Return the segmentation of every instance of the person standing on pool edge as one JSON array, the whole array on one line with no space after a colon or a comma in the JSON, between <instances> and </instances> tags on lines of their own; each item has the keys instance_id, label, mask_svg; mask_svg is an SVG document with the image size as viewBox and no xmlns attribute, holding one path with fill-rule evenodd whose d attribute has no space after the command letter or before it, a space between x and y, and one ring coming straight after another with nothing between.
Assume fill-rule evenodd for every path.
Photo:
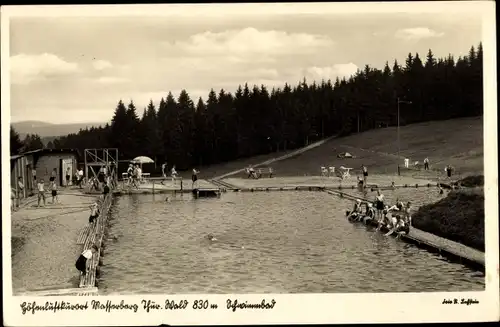
<instances>
[{"instance_id":1,"label":"person standing on pool edge","mask_svg":"<svg viewBox=\"0 0 500 327\"><path fill-rule=\"evenodd\" d=\"M451 166L452 165L447 165L445 169L445 171L447 175L448 179L451 179L452 171L453 170Z\"/></svg>"},{"instance_id":2,"label":"person standing on pool edge","mask_svg":"<svg viewBox=\"0 0 500 327\"><path fill-rule=\"evenodd\" d=\"M198 171L194 168L193 167L192 174L192 187L194 190L194 185L198 179L197 174L200 172Z\"/></svg>"},{"instance_id":3,"label":"person standing on pool edge","mask_svg":"<svg viewBox=\"0 0 500 327\"><path fill-rule=\"evenodd\" d=\"M38 207L40 207L40 203L43 198L43 203L44 207L46 205L46 201L44 184L44 180L42 179L41 178L37 185L38 191Z\"/></svg>"},{"instance_id":4,"label":"person standing on pool edge","mask_svg":"<svg viewBox=\"0 0 500 327\"><path fill-rule=\"evenodd\" d=\"M383 215L383 211L385 207L384 202L384 195L379 191L381 190L377 190L376 203L377 214L377 218L380 220L381 219Z\"/></svg>"},{"instance_id":5,"label":"person standing on pool edge","mask_svg":"<svg viewBox=\"0 0 500 327\"><path fill-rule=\"evenodd\" d=\"M362 165L363 181L364 188L365 187L367 187L367 183L368 171L366 166L364 165Z\"/></svg>"}]
</instances>

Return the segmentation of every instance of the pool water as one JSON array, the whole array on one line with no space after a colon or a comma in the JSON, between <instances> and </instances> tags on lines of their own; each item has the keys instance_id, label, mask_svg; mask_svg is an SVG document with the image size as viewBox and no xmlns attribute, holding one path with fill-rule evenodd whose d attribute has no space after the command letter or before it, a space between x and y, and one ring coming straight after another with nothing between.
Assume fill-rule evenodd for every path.
<instances>
[{"instance_id":1,"label":"pool water","mask_svg":"<svg viewBox=\"0 0 500 327\"><path fill-rule=\"evenodd\" d=\"M451 263L440 257L391 237L387 237L366 226L348 223L344 211L352 206L352 202L321 192L276 192L236 193L224 193L220 198L193 199L191 195L178 196L167 203L164 195L130 195L116 198L111 213L109 231L99 287L101 294L145 294L210 293L291 293L470 291L484 290L484 275L459 264ZM213 234L218 240L209 242L207 234Z\"/></svg>"}]
</instances>

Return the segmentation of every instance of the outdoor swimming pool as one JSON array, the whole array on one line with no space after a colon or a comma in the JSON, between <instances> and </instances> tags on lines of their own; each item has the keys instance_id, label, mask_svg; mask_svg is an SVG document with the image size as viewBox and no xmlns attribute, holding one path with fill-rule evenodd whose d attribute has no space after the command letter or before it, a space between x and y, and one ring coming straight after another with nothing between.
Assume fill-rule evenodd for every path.
<instances>
[{"instance_id":1,"label":"outdoor swimming pool","mask_svg":"<svg viewBox=\"0 0 500 327\"><path fill-rule=\"evenodd\" d=\"M484 290L484 275L391 237L387 237L364 226L351 224L345 219L344 212L353 202L320 192L273 192L239 193L229 192L219 198L194 200L190 194L179 196L165 203L165 195L136 195L117 197L111 213L109 233L99 287L100 294L244 293L301 293L378 292L467 291ZM205 236L213 233L219 241L211 242Z\"/></svg>"}]
</instances>

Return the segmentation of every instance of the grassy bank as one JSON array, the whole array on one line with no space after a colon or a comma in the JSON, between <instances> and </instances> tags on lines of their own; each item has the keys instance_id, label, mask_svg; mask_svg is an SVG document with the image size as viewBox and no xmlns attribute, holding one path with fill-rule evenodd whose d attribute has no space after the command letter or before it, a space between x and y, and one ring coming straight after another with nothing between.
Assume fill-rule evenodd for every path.
<instances>
[{"instance_id":1,"label":"grassy bank","mask_svg":"<svg viewBox=\"0 0 500 327\"><path fill-rule=\"evenodd\" d=\"M455 168L454 175L460 178L472 174L483 173L483 122L482 117L473 117L441 121L435 121L404 126L400 127L400 134L399 153L401 157L409 158L411 162L419 161L421 167L424 159L428 157L430 161L430 170L402 169L401 174L430 179L444 177L444 167L449 164ZM320 175L320 166L349 167L353 168L352 174L359 174L361 165L366 165L370 173L387 174L397 174L397 165L403 165L403 159L398 159L397 127L390 127L373 130L340 138L333 139L320 146L295 157L273 164L276 176L289 176ZM356 158L344 159L336 157L340 152L349 152Z\"/></svg>"},{"instance_id":2,"label":"grassy bank","mask_svg":"<svg viewBox=\"0 0 500 327\"><path fill-rule=\"evenodd\" d=\"M460 180L455 183L454 184L459 186L468 188L479 187L483 187L484 185L484 176L482 175L475 175L471 176L468 176Z\"/></svg>"},{"instance_id":3,"label":"grassy bank","mask_svg":"<svg viewBox=\"0 0 500 327\"><path fill-rule=\"evenodd\" d=\"M484 192L483 188L467 188L465 189L450 192L447 197L435 203L423 206L414 214L412 220L415 227L425 231L471 247L481 251L485 250L484 237Z\"/></svg>"}]
</instances>

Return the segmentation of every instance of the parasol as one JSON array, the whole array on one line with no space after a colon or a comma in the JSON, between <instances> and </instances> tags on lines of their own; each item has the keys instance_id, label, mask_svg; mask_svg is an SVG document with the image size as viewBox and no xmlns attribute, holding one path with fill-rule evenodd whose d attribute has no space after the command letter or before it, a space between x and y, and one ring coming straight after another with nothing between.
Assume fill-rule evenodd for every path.
<instances>
[{"instance_id":1,"label":"parasol","mask_svg":"<svg viewBox=\"0 0 500 327\"><path fill-rule=\"evenodd\" d=\"M141 164L148 163L154 163L154 160L146 156L139 156L130 161L133 163Z\"/></svg>"},{"instance_id":2,"label":"parasol","mask_svg":"<svg viewBox=\"0 0 500 327\"><path fill-rule=\"evenodd\" d=\"M130 161L132 162L130 163L139 164L140 164L142 171L142 165L146 163L154 163L154 160L146 156L139 156Z\"/></svg>"}]
</instances>

